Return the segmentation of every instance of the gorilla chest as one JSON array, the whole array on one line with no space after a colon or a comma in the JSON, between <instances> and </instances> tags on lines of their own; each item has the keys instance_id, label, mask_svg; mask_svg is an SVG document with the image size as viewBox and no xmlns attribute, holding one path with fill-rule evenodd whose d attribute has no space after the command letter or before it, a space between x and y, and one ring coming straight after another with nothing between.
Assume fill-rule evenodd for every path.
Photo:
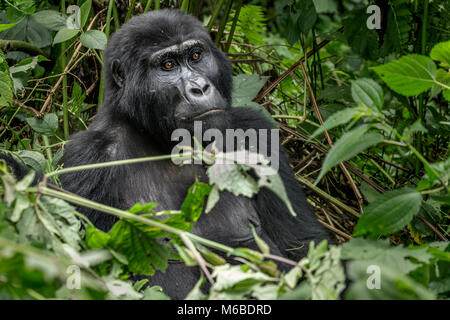
<instances>
[{"instance_id":1,"label":"gorilla chest","mask_svg":"<svg viewBox=\"0 0 450 320\"><path fill-rule=\"evenodd\" d=\"M129 190L128 208L138 202L142 203L151 202L158 203L157 210L180 210L189 188L195 182L196 176L199 181L207 182L206 170L201 166L186 166L180 167L168 162L144 164L138 166L140 170L130 170L133 174L127 178L125 190ZM203 212L193 229L192 232L200 236L229 245L238 245L253 239L250 223L259 231L260 223L254 204L254 200L243 196L236 196L226 191L220 193L220 199L209 213Z\"/></svg>"}]
</instances>

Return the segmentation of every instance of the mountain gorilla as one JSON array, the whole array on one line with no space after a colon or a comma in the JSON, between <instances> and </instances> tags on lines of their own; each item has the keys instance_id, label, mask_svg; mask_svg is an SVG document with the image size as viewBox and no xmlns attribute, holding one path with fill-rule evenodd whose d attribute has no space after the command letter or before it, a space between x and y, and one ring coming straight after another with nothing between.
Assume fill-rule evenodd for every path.
<instances>
[{"instance_id":1,"label":"mountain gorilla","mask_svg":"<svg viewBox=\"0 0 450 320\"><path fill-rule=\"evenodd\" d=\"M201 121L203 129L216 128L222 131L229 129L270 129L274 127L264 114L254 109L231 106L232 75L230 62L213 43L199 21L193 17L176 10L160 10L134 17L112 36L107 47L104 66L105 78L104 103L89 129L72 136L65 149L62 163L67 167L124 159L170 154L174 143L171 139L172 132L179 127L193 132L193 121ZM264 188L253 198L237 196L225 191L221 193L220 199L211 212L201 215L192 232L198 235L230 246L256 248L250 225L254 225L260 237L268 243L273 254L298 259L305 255L310 241L318 242L328 238L328 234L315 217L290 167L284 151L280 149L279 160L279 172L297 217L292 216L283 202L271 191ZM128 209L136 203L157 202L159 210L176 210L180 208L189 188L197 178L206 182L206 166L200 165L177 166L171 160L167 160L81 171L61 175L61 182L65 189L91 200L122 209ZM186 267L183 263L171 261L165 273L158 272L150 280L150 284L161 285L168 295L176 299L183 299L199 278L200 274L198 267ZM116 217L84 208L79 208L98 228L108 231L116 221Z\"/></svg>"}]
</instances>

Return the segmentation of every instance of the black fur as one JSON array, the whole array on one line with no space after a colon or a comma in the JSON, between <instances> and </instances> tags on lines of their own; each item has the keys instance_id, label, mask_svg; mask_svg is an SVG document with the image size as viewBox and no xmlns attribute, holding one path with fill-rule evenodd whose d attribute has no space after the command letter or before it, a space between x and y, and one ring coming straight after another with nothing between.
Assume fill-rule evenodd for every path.
<instances>
[{"instance_id":1,"label":"black fur","mask_svg":"<svg viewBox=\"0 0 450 320\"><path fill-rule=\"evenodd\" d=\"M171 78L148 61L154 52L191 39L199 39L207 44L205 59L188 71L202 76L216 91L206 98L201 95L200 99L213 99L215 104L222 102L224 110L202 121L208 127L252 129L270 129L274 126L261 112L248 108L230 108L232 83L230 62L214 45L198 20L179 11L161 10L134 17L111 37L106 51L104 70L106 79L105 84L104 103L88 131L76 133L66 147L62 161L65 167L131 158L168 154L173 144L170 140L171 132L179 126L190 128L189 124L178 118L181 111L205 109L202 103L192 103L182 107L187 88L185 82L178 80L188 75L181 72ZM249 225L255 225L261 237L269 243L272 253L296 259L303 257L307 251L309 240L317 242L328 238L328 233L316 219L289 165L289 161L283 150L280 150L280 165L279 172L298 217L293 217L279 198L266 188L252 199L223 192L218 203L210 213L202 215L192 231L203 237L229 245L256 248ZM193 184L196 174L202 180L207 181L205 166L177 166L168 160L77 172L61 175L61 181L65 189L94 201L122 209L128 209L136 203L157 202L159 210L170 209L179 209L189 187ZM184 298L199 278L198 268L185 266L179 263L171 263L166 273L157 272L150 280L152 284L162 285L166 293L176 299ZM80 208L97 227L106 231L112 227L116 219L112 216L84 208ZM295 251L286 249L301 248Z\"/></svg>"}]
</instances>

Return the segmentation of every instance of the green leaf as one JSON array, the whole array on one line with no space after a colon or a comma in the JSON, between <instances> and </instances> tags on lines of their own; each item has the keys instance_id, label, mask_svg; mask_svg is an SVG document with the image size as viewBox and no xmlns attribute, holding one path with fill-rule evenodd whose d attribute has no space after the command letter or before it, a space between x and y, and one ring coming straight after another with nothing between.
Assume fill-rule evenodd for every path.
<instances>
[{"instance_id":1,"label":"green leaf","mask_svg":"<svg viewBox=\"0 0 450 320\"><path fill-rule=\"evenodd\" d=\"M263 86L266 82L268 78L267 76L262 76L250 74L240 74L233 77L233 85L232 98L233 106L244 106L253 105L252 101L257 95Z\"/></svg>"},{"instance_id":2,"label":"green leaf","mask_svg":"<svg viewBox=\"0 0 450 320\"><path fill-rule=\"evenodd\" d=\"M167 247L159 243L152 237L133 224L125 220L119 220L113 227L108 234L111 236L107 244L113 249L124 255L128 261L128 267L131 272L138 274L149 275L153 275L155 271L154 267L162 271L166 269L168 265L168 258L170 253Z\"/></svg>"},{"instance_id":3,"label":"green leaf","mask_svg":"<svg viewBox=\"0 0 450 320\"><path fill-rule=\"evenodd\" d=\"M45 114L43 118L41 119L36 118L32 117L26 119L27 123L31 126L33 130L41 134L45 135L50 136L54 134L58 128L58 117L53 113L48 113L50 114Z\"/></svg>"},{"instance_id":4,"label":"green leaf","mask_svg":"<svg viewBox=\"0 0 450 320\"><path fill-rule=\"evenodd\" d=\"M326 173L333 167L340 163L349 159L368 148L379 143L385 139L381 134L372 132L366 133L369 128L369 125L363 125L344 134L329 151L322 166L321 171L315 183L317 184Z\"/></svg>"},{"instance_id":5,"label":"green leaf","mask_svg":"<svg viewBox=\"0 0 450 320\"><path fill-rule=\"evenodd\" d=\"M366 300L433 300L437 297L428 289L408 276L403 275L399 272L387 266L379 265L370 261L350 261L347 265L347 272L351 280L351 284L349 288L346 292L345 298L353 300L355 299ZM379 267L381 285L379 289L368 287L369 278L373 273L368 272L370 267Z\"/></svg>"},{"instance_id":6,"label":"green leaf","mask_svg":"<svg viewBox=\"0 0 450 320\"><path fill-rule=\"evenodd\" d=\"M406 96L412 96L417 95L431 88L435 84L437 68L434 62L428 57L415 54L411 54L402 57L399 59L380 66L372 67L372 68L383 80L391 89L400 94Z\"/></svg>"},{"instance_id":7,"label":"green leaf","mask_svg":"<svg viewBox=\"0 0 450 320\"><path fill-rule=\"evenodd\" d=\"M299 31L305 34L311 30L315 23L317 19L317 14L313 0L303 0L297 2L296 9L300 13L297 19L296 23L298 27Z\"/></svg>"},{"instance_id":8,"label":"green leaf","mask_svg":"<svg viewBox=\"0 0 450 320\"><path fill-rule=\"evenodd\" d=\"M400 273L405 276L412 271L421 267L423 263L429 263L433 256L428 252L429 248L405 248L401 246L391 246L388 239L375 240L359 238L354 238L342 245L341 258L347 260L363 260L370 261L379 266L387 266Z\"/></svg>"},{"instance_id":9,"label":"green leaf","mask_svg":"<svg viewBox=\"0 0 450 320\"><path fill-rule=\"evenodd\" d=\"M95 228L92 224L88 224L86 228L86 242L87 246L91 249L98 249L105 248L110 238L109 234L106 233L100 230Z\"/></svg>"},{"instance_id":10,"label":"green leaf","mask_svg":"<svg viewBox=\"0 0 450 320\"><path fill-rule=\"evenodd\" d=\"M368 203L372 203L380 194L379 192L370 185L364 181L361 182L360 190L364 197L367 201Z\"/></svg>"},{"instance_id":11,"label":"green leaf","mask_svg":"<svg viewBox=\"0 0 450 320\"><path fill-rule=\"evenodd\" d=\"M35 13L32 16L37 22L45 27L50 30L54 31L58 31L61 29L66 27L66 17L61 13L57 11L53 10L43 10Z\"/></svg>"},{"instance_id":12,"label":"green leaf","mask_svg":"<svg viewBox=\"0 0 450 320\"><path fill-rule=\"evenodd\" d=\"M133 207L128 210L128 212L135 214L141 213L151 213L153 212L153 208L157 207L159 205L156 203L150 202L148 203L143 204L139 203L136 203Z\"/></svg>"},{"instance_id":13,"label":"green leaf","mask_svg":"<svg viewBox=\"0 0 450 320\"><path fill-rule=\"evenodd\" d=\"M45 169L46 165L46 161L44 157L40 152L27 150L21 150L16 152L15 153L14 151L13 156L18 157L26 166L30 167L37 172L43 172Z\"/></svg>"},{"instance_id":14,"label":"green leaf","mask_svg":"<svg viewBox=\"0 0 450 320\"><path fill-rule=\"evenodd\" d=\"M7 40L19 40L27 42L33 44L39 48L43 48L51 45L52 41L52 37L50 32L43 26L36 21L32 16L26 15L18 24L11 28L7 30L0 32L0 39Z\"/></svg>"},{"instance_id":15,"label":"green leaf","mask_svg":"<svg viewBox=\"0 0 450 320\"><path fill-rule=\"evenodd\" d=\"M213 208L220 198L219 192L219 188L216 186L214 186L211 190L209 195L208 196L207 204L206 206L205 213L209 213Z\"/></svg>"},{"instance_id":16,"label":"green leaf","mask_svg":"<svg viewBox=\"0 0 450 320\"><path fill-rule=\"evenodd\" d=\"M188 193L181 207L181 210L187 222L195 222L200 216L203 210L205 197L209 194L211 190L211 186L207 184L196 181L188 190Z\"/></svg>"},{"instance_id":17,"label":"green leaf","mask_svg":"<svg viewBox=\"0 0 450 320\"><path fill-rule=\"evenodd\" d=\"M150 287L147 287L143 292L144 298L143 296L142 300L170 300L170 297L169 297L163 292L162 287L158 286L154 286Z\"/></svg>"},{"instance_id":18,"label":"green leaf","mask_svg":"<svg viewBox=\"0 0 450 320\"><path fill-rule=\"evenodd\" d=\"M262 239L259 236L256 232L256 231L253 225L251 225L251 229L253 234L253 236L258 247L261 251L262 253L266 254L270 254L270 248L266 242Z\"/></svg>"},{"instance_id":19,"label":"green leaf","mask_svg":"<svg viewBox=\"0 0 450 320\"><path fill-rule=\"evenodd\" d=\"M80 28L83 28L85 25L89 17L89 15L92 5L92 0L87 0L81 5L80 10L80 21L81 23Z\"/></svg>"},{"instance_id":20,"label":"green leaf","mask_svg":"<svg viewBox=\"0 0 450 320\"><path fill-rule=\"evenodd\" d=\"M71 39L77 35L77 34L81 31L77 29L61 28L57 33L53 41L53 45L64 42Z\"/></svg>"},{"instance_id":21,"label":"green leaf","mask_svg":"<svg viewBox=\"0 0 450 320\"><path fill-rule=\"evenodd\" d=\"M438 89L439 88L443 89L443 94L444 98L448 101L450 101L450 88L449 90L450 84L450 72L447 71L443 69L438 69L437 72L436 77ZM448 87L444 87L444 85L446 86Z\"/></svg>"},{"instance_id":22,"label":"green leaf","mask_svg":"<svg viewBox=\"0 0 450 320\"><path fill-rule=\"evenodd\" d=\"M430 53L430 57L435 60L440 61L443 66L445 66L449 67L450 65L450 41L445 41L447 42L442 42L435 45L432 49Z\"/></svg>"},{"instance_id":23,"label":"green leaf","mask_svg":"<svg viewBox=\"0 0 450 320\"><path fill-rule=\"evenodd\" d=\"M411 188L404 188L388 192L380 196L365 209L356 226L354 232L354 236L367 235L373 237L390 234L403 228L412 220L413 216L419 212L422 199L421 193Z\"/></svg>"},{"instance_id":24,"label":"green leaf","mask_svg":"<svg viewBox=\"0 0 450 320\"><path fill-rule=\"evenodd\" d=\"M217 154L215 162L212 166L208 168L207 173L210 184L218 187L220 191L226 190L237 196L242 195L247 197L251 197L257 193L261 187L266 187L277 195L285 204L292 215L296 216L291 203L287 196L285 187L279 175L269 164L269 160L262 155L257 153L251 152L247 150L241 150L235 152L221 153ZM251 168L259 178L255 180L250 173Z\"/></svg>"},{"instance_id":25,"label":"green leaf","mask_svg":"<svg viewBox=\"0 0 450 320\"><path fill-rule=\"evenodd\" d=\"M47 248L52 248L55 250L62 250L61 243L65 243L74 249L79 250L81 238L79 233L81 224L79 219L75 215L75 209L64 201L56 198L51 198L43 195L38 202L39 212L39 218L32 206L24 211L20 220L17 224L17 228L19 232L19 238L21 243L31 243L36 242L45 244Z\"/></svg>"},{"instance_id":26,"label":"green leaf","mask_svg":"<svg viewBox=\"0 0 450 320\"><path fill-rule=\"evenodd\" d=\"M199 244L196 245L196 246L198 250L206 260L207 261L213 265L222 265L226 264L226 260L217 254L213 252L207 248Z\"/></svg>"},{"instance_id":27,"label":"green leaf","mask_svg":"<svg viewBox=\"0 0 450 320\"><path fill-rule=\"evenodd\" d=\"M17 21L17 22L9 24L0 24L0 32L11 28L18 24L21 21Z\"/></svg>"},{"instance_id":28,"label":"green leaf","mask_svg":"<svg viewBox=\"0 0 450 320\"><path fill-rule=\"evenodd\" d=\"M362 78L352 82L351 87L351 91L354 101L358 103L360 102L368 108L370 109L374 108L374 107L380 111L382 110L384 97L383 95L383 91L379 84L374 81L374 80L366 78Z\"/></svg>"},{"instance_id":29,"label":"green leaf","mask_svg":"<svg viewBox=\"0 0 450 320\"><path fill-rule=\"evenodd\" d=\"M88 30L81 35L80 40L83 45L88 48L103 50L106 48L107 40L106 34L99 30Z\"/></svg>"},{"instance_id":30,"label":"green leaf","mask_svg":"<svg viewBox=\"0 0 450 320\"><path fill-rule=\"evenodd\" d=\"M431 194L430 197L434 200L438 202L443 204L448 205L450 206L450 194L440 195L435 195Z\"/></svg>"},{"instance_id":31,"label":"green leaf","mask_svg":"<svg viewBox=\"0 0 450 320\"><path fill-rule=\"evenodd\" d=\"M12 90L13 86L11 78L9 72L8 73L6 72L0 71L0 106L8 106L12 103L13 97L13 92Z\"/></svg>"},{"instance_id":32,"label":"green leaf","mask_svg":"<svg viewBox=\"0 0 450 320\"><path fill-rule=\"evenodd\" d=\"M357 117L362 115L360 108L346 108L346 109L336 112L329 116L325 122L317 129L313 133L310 138L310 140L326 131L338 126L344 124Z\"/></svg>"},{"instance_id":33,"label":"green leaf","mask_svg":"<svg viewBox=\"0 0 450 320\"><path fill-rule=\"evenodd\" d=\"M2 50L0 50L0 107L4 106L8 106L12 103L13 95L13 82L10 75L9 67Z\"/></svg>"}]
</instances>

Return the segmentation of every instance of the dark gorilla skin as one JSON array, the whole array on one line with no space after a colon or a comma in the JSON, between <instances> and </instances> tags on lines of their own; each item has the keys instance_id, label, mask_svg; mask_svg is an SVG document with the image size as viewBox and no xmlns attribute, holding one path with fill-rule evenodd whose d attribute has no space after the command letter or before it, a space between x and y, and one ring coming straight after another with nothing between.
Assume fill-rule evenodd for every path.
<instances>
[{"instance_id":1,"label":"dark gorilla skin","mask_svg":"<svg viewBox=\"0 0 450 320\"><path fill-rule=\"evenodd\" d=\"M176 10L161 10L134 17L112 36L106 49L104 69L105 75L104 103L88 130L72 135L65 149L62 163L67 167L110 161L168 154L176 142L171 142L172 131L178 128L192 129L194 120L202 121L203 128L234 129L273 129L273 125L262 113L248 108L231 108L232 75L230 62L214 45L199 21L193 17ZM256 248L249 224L253 224L261 237L270 245L271 253L298 260L305 255L310 241L318 242L329 237L328 233L316 219L289 165L289 161L284 151L280 149L279 160L279 172L297 216L291 216L284 203L273 193L264 187L254 198L237 197L227 192L222 192L219 201L211 212L201 215L192 231L197 235L232 246ZM207 181L205 173L207 167L200 165L177 166L168 160L82 171L61 175L61 181L64 188L85 198L121 209L128 209L136 203L157 202L159 210L178 210L196 176L202 181ZM189 267L177 262L171 262L165 273L157 271L155 276L149 278L151 285L161 285L166 293L174 299L183 299L200 277L198 267ZM86 208L78 208L100 229L108 231L116 221L115 217ZM144 277L136 274L135 279Z\"/></svg>"}]
</instances>

